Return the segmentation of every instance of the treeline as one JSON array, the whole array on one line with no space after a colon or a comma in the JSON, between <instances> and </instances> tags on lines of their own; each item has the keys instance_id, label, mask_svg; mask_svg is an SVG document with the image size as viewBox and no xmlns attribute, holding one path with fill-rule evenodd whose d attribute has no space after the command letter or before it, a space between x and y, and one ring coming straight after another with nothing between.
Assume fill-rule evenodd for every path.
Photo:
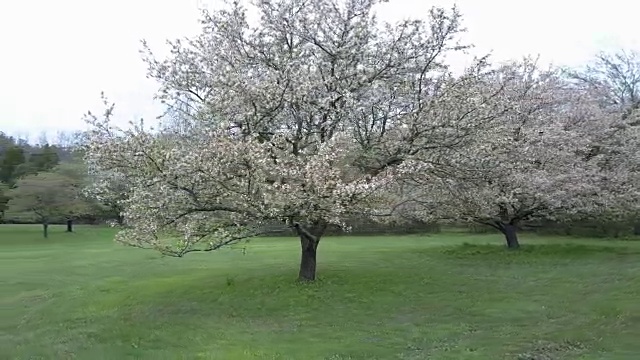
<instances>
[{"instance_id":1,"label":"treeline","mask_svg":"<svg viewBox=\"0 0 640 360\"><path fill-rule=\"evenodd\" d=\"M47 144L39 145L32 145L21 139L17 139L0 132L0 182L9 186L15 185L16 181L25 176L51 170L62 161L68 160L73 156L70 148L62 146L54 146Z\"/></svg>"},{"instance_id":2,"label":"treeline","mask_svg":"<svg viewBox=\"0 0 640 360\"><path fill-rule=\"evenodd\" d=\"M103 224L110 221L122 222L121 210L116 204L90 198L85 191L96 179L89 176L80 145L79 135L75 135L76 139L58 144L31 144L24 140L15 138L0 132L0 223L13 224L67 224L72 232L72 223L93 224ZM492 228L479 224L442 224L417 220L405 221L400 225L382 223L366 218L353 218L348 221L350 227L347 231L338 227L330 227L326 233L332 235L355 235L416 234L435 233L453 229L475 233L495 232ZM569 222L553 222L549 221L523 226L521 230L546 235L605 237L617 238L632 235L640 235L640 225L637 220L631 218L626 221L610 221L600 218Z\"/></svg>"}]
</instances>

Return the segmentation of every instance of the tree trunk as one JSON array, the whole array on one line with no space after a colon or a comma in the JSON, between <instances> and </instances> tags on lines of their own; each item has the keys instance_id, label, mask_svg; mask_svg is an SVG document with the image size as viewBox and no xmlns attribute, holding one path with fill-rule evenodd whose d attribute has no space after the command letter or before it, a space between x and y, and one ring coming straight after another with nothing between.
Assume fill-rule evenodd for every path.
<instances>
[{"instance_id":1,"label":"tree trunk","mask_svg":"<svg viewBox=\"0 0 640 360\"><path fill-rule=\"evenodd\" d=\"M73 220L71 219L67 219L66 222L66 232L73 232Z\"/></svg>"},{"instance_id":2,"label":"tree trunk","mask_svg":"<svg viewBox=\"0 0 640 360\"><path fill-rule=\"evenodd\" d=\"M316 277L317 250L320 239L327 227L326 223L322 222L315 222L310 227L306 227L298 223L294 224L294 229L300 238L301 246L301 259L299 273L299 280L305 282L314 281Z\"/></svg>"},{"instance_id":3,"label":"tree trunk","mask_svg":"<svg viewBox=\"0 0 640 360\"><path fill-rule=\"evenodd\" d=\"M45 223L41 224L43 225L43 234L44 238L48 238L48 228L49 224L45 222Z\"/></svg>"},{"instance_id":4,"label":"tree trunk","mask_svg":"<svg viewBox=\"0 0 640 360\"><path fill-rule=\"evenodd\" d=\"M502 231L505 236L506 241L508 249L517 249L520 247L517 235L517 226L514 224L508 223L504 224L503 222L502 227Z\"/></svg>"},{"instance_id":5,"label":"tree trunk","mask_svg":"<svg viewBox=\"0 0 640 360\"><path fill-rule=\"evenodd\" d=\"M319 243L319 239L315 241L301 236L301 259L298 277L300 281L314 281L316 276L317 252L317 248Z\"/></svg>"},{"instance_id":6,"label":"tree trunk","mask_svg":"<svg viewBox=\"0 0 640 360\"><path fill-rule=\"evenodd\" d=\"M121 226L124 224L124 217L122 215L118 215L117 218L117 223L120 227Z\"/></svg>"},{"instance_id":7,"label":"tree trunk","mask_svg":"<svg viewBox=\"0 0 640 360\"><path fill-rule=\"evenodd\" d=\"M634 235L640 235L640 223L638 222L637 221L634 225L634 232L633 230Z\"/></svg>"},{"instance_id":8,"label":"tree trunk","mask_svg":"<svg viewBox=\"0 0 640 360\"><path fill-rule=\"evenodd\" d=\"M487 225L495 229L500 231L505 237L506 242L509 249L517 249L520 247L517 235L517 220L513 220L509 222L505 222L504 220L476 220L479 224Z\"/></svg>"}]
</instances>

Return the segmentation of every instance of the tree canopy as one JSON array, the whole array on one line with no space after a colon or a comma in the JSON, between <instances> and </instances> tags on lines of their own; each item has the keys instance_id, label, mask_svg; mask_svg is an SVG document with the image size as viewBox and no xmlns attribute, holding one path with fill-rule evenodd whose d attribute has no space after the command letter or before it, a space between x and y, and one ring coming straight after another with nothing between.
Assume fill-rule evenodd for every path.
<instances>
[{"instance_id":1,"label":"tree canopy","mask_svg":"<svg viewBox=\"0 0 640 360\"><path fill-rule=\"evenodd\" d=\"M460 74L453 74L446 64L447 55L464 52L469 46L461 43L462 17L456 8L432 8L426 20L407 19L393 24L379 22L374 15L378 0L277 0L251 2L260 15L257 24L247 22L247 9L237 1L227 1L216 11L203 11L200 35L171 42L171 55L159 60L144 43L148 76L160 82L158 96L169 108L175 121L160 129L147 128L140 122L125 130L113 126L114 106L106 99L103 115L87 114L91 129L86 135L86 157L94 180L89 189L92 196L106 200L125 217L116 240L136 247L152 248L177 257L196 251L211 251L236 241L273 230L274 223L288 226L300 236L302 251L299 279L314 280L318 242L329 225L348 227L346 219L354 215L390 220L400 213L423 219L453 219L486 223L504 232L510 246L517 247L516 228L523 221L591 216L606 211L635 212L638 184L637 130L629 123L638 117L634 109L623 116L621 110L603 106L602 93L591 86L577 86L556 69L541 69L532 58L504 64L491 64L488 57L477 58Z\"/></svg>"},{"instance_id":2,"label":"tree canopy","mask_svg":"<svg viewBox=\"0 0 640 360\"><path fill-rule=\"evenodd\" d=\"M503 91L502 101L511 104L503 115L494 119L492 126L477 130L474 141L466 149L467 156L458 161L457 172L438 177L428 172L413 174L406 181L408 186L414 188L407 200L419 205L413 209L419 212L418 216L470 221L488 225L504 233L509 247L519 247L515 231L522 223L540 220L568 221L616 209L628 211L639 201L637 194L637 171L630 167L639 144L636 137L620 127L620 113L607 111L599 105L600 98L590 91L576 90L555 69L541 70L531 58L504 66L500 71L514 80ZM624 157L613 162L611 157L613 152ZM598 145L602 150L597 156L590 153ZM624 149L615 143L625 143Z\"/></svg>"},{"instance_id":3,"label":"tree canopy","mask_svg":"<svg viewBox=\"0 0 640 360\"><path fill-rule=\"evenodd\" d=\"M36 221L44 226L44 236L47 237L47 228L50 222L58 218L65 217L76 212L78 207L77 198L77 190L73 185L73 180L63 175L55 173L43 173L27 176L17 181L17 186L9 191L9 197L8 208L7 212L18 213L33 217Z\"/></svg>"}]
</instances>

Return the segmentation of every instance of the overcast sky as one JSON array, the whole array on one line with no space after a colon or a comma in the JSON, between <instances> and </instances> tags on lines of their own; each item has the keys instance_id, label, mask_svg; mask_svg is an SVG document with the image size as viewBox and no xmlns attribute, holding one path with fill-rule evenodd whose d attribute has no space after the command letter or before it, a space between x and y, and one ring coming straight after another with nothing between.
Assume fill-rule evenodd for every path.
<instances>
[{"instance_id":1,"label":"overcast sky","mask_svg":"<svg viewBox=\"0 0 640 360\"><path fill-rule=\"evenodd\" d=\"M52 138L57 131L81 130L85 127L81 116L89 109L100 109L99 95L102 90L117 104L116 113L119 123L142 117L153 119L161 109L152 99L156 86L145 78L145 68L139 56L140 39L147 39L154 48L163 49L165 40L197 33L200 6L212 4L216 0L113 0L107 1L85 0L31 0L27 1L0 1L0 131L22 137L29 134L32 140L45 130ZM520 1L506 0L391 0L380 11L381 19L394 20L409 16L424 16L428 8L434 5L459 5L468 29L467 39L475 44L477 53L493 52L496 59L503 60L529 54L541 54L543 61L576 66L588 61L598 50L614 50L621 47L640 49L640 34L637 30L637 15L640 11L640 2L627 0L589 1L555 0Z\"/></svg>"}]
</instances>

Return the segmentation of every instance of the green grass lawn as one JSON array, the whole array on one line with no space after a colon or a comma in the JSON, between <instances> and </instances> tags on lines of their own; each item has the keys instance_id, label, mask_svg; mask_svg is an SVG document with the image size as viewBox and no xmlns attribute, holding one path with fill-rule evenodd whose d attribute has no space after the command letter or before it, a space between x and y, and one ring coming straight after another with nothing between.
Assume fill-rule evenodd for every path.
<instances>
[{"instance_id":1,"label":"green grass lawn","mask_svg":"<svg viewBox=\"0 0 640 360\"><path fill-rule=\"evenodd\" d=\"M195 253L181 259L160 257L156 252L129 248L112 243L113 229L78 227L76 234L66 234L63 227L52 227L49 240L42 239L38 226L0 226L0 359L446 359L640 359L640 243L522 237L523 249L516 252L503 249L501 236L452 234L435 236L325 238L319 246L319 280L311 285L296 283L299 245L295 238L261 239L242 245L212 253Z\"/></svg>"}]
</instances>

